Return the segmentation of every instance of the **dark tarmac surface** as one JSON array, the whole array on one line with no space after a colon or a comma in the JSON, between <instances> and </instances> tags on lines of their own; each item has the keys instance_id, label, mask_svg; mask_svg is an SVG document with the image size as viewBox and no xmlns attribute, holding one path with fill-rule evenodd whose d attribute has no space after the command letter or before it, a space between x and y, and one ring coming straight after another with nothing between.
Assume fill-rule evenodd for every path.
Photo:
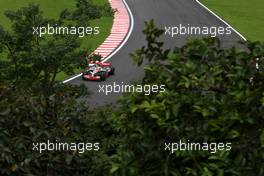
<instances>
[{"instance_id":1,"label":"dark tarmac surface","mask_svg":"<svg viewBox=\"0 0 264 176\"><path fill-rule=\"evenodd\" d=\"M79 77L69 82L72 84L85 84L92 93L92 94L87 100L90 106L104 105L110 103L114 103L121 94L119 93L112 93L106 96L105 94L99 92L99 85L112 85L114 81L118 84L122 83L127 84L132 81L140 79L145 75L142 67L137 67L133 62L129 55L131 53L145 45L145 38L142 32L144 28L144 22L154 19L156 26L162 29L166 26L179 26L179 24L186 26L197 26L204 27L202 26L213 27L211 26L220 27L218 26L227 27L225 24L193 0L126 0L129 7L130 7L134 20L134 27L131 36L121 50L114 55L109 61L115 66L116 70L115 75L110 77L104 82L93 82L83 81L81 77ZM164 43L164 48L172 48L183 45L187 38L192 37L189 35L179 35L172 37L168 35L164 35L161 39ZM231 35L225 35L219 37L224 47L236 45L239 40L242 40L233 30Z\"/></svg>"}]
</instances>

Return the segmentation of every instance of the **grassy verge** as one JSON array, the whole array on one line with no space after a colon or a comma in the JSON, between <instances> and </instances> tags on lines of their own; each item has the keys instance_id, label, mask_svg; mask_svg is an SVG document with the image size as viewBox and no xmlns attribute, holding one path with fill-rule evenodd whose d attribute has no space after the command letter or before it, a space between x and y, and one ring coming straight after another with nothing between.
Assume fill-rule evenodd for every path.
<instances>
[{"instance_id":1,"label":"grassy verge","mask_svg":"<svg viewBox=\"0 0 264 176\"><path fill-rule=\"evenodd\" d=\"M202 3L212 10L217 14L222 17L228 22L236 29L240 32L248 39L254 41L264 41L264 32L263 34L264 26L264 15L263 11L264 7L264 1L262 0L227 0L201 0Z\"/></svg>"},{"instance_id":2,"label":"grassy verge","mask_svg":"<svg viewBox=\"0 0 264 176\"><path fill-rule=\"evenodd\" d=\"M30 3L39 4L41 9L46 17L53 18L58 18L61 11L66 8L71 9L73 9L75 6L75 0L0 0L0 24L8 28L10 28L11 25L9 19L5 17L4 12L8 10L16 11L18 9L26 6Z\"/></svg>"},{"instance_id":3,"label":"grassy verge","mask_svg":"<svg viewBox=\"0 0 264 176\"><path fill-rule=\"evenodd\" d=\"M26 6L30 3L39 4L40 8L43 12L45 17L54 18L58 18L59 14L62 10L66 8L70 9L74 9L76 1L74 0L0 0L0 24L6 28L10 28L11 24L8 18L5 17L4 12L8 10L10 10L14 11L22 7ZM81 48L84 49L90 50L92 51L96 49L105 39L109 35L113 21L113 17L102 17L102 18L94 20L92 20L90 25L93 26L99 26L100 28L100 34L95 36L87 36L85 37L80 39L81 41ZM102 5L108 2L108 0L93 0L94 3L98 5ZM62 73L61 73L57 75L57 80L63 80L68 76ZM80 72L76 69L76 73Z\"/></svg>"}]
</instances>

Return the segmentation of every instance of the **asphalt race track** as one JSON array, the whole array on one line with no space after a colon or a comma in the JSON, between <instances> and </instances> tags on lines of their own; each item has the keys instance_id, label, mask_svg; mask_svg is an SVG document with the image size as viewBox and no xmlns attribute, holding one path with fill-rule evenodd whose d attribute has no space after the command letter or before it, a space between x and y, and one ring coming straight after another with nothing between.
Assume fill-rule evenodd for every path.
<instances>
[{"instance_id":1,"label":"asphalt race track","mask_svg":"<svg viewBox=\"0 0 264 176\"><path fill-rule=\"evenodd\" d=\"M226 24L225 24L193 0L126 0L129 7L130 7L134 20L134 26L133 31L129 39L120 51L115 54L109 61L115 66L116 72L114 76L110 77L105 82L93 82L83 81L81 76L69 82L72 84L85 84L92 93L92 94L87 101L91 106L104 105L110 103L114 103L121 94L116 93L112 93L106 96L105 94L99 92L99 84L102 85L113 84L113 82L120 83L122 82L127 83L142 78L144 74L143 68L140 68L133 64L133 60L128 55L146 44L142 31L144 28L144 21L154 20L157 26L163 29L166 26L178 26L179 24L197 26L217 26L215 27L221 26L226 27ZM166 48L171 48L183 45L186 39L192 36L179 36L173 38L167 35L164 35L161 40L164 41ZM236 44L241 38L233 31L231 35L220 37L224 47L228 47Z\"/></svg>"}]
</instances>

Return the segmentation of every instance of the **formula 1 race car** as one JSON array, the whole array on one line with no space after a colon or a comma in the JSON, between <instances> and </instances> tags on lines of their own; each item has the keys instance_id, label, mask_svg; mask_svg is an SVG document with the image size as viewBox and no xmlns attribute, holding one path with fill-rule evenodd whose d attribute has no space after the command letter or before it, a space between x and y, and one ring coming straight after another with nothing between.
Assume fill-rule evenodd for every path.
<instances>
[{"instance_id":1,"label":"formula 1 race car","mask_svg":"<svg viewBox=\"0 0 264 176\"><path fill-rule=\"evenodd\" d=\"M93 62L89 62L87 69L82 73L82 77L84 80L97 81L103 81L108 77L111 75L113 75L115 71L115 68L111 66L111 63Z\"/></svg>"},{"instance_id":2,"label":"formula 1 race car","mask_svg":"<svg viewBox=\"0 0 264 176\"><path fill-rule=\"evenodd\" d=\"M89 62L88 63L88 67L90 67L90 68L98 66L103 68L107 70L109 74L110 75L114 75L115 71L115 69L110 62L103 62L95 61L97 62L91 61Z\"/></svg>"},{"instance_id":3,"label":"formula 1 race car","mask_svg":"<svg viewBox=\"0 0 264 176\"><path fill-rule=\"evenodd\" d=\"M82 73L82 77L84 80L97 81L103 81L109 76L107 71L105 70L94 69L94 70L89 69Z\"/></svg>"}]
</instances>

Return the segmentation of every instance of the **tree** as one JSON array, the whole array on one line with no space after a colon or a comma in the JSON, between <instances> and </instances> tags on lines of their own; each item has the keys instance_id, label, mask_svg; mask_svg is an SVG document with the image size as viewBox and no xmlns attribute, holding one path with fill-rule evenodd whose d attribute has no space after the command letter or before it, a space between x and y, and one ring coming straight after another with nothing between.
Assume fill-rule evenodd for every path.
<instances>
[{"instance_id":1,"label":"tree","mask_svg":"<svg viewBox=\"0 0 264 176\"><path fill-rule=\"evenodd\" d=\"M264 120L263 116L264 108L264 74L263 70L264 52L264 44L259 42L247 42L243 44L248 51L239 50L235 48L226 49L220 48L220 41L216 38L193 39L187 42L183 47L170 50L162 51L163 43L157 39L164 31L157 29L152 20L144 30L148 44L131 55L137 64L141 65L144 60L148 61L145 67L145 78L136 84L151 85L159 85L163 84L167 87L165 92L153 93L148 96L138 93L128 94L120 102L121 106L120 111L116 112L113 122L120 132L122 141L115 157L111 172L115 175L204 175L264 175L264 152L263 148L264 134ZM165 150L165 143L179 142L179 140L184 142L209 143L232 143L232 149L220 151L213 153L209 151L177 151L173 153ZM258 70L255 61L258 57Z\"/></svg>"},{"instance_id":2,"label":"tree","mask_svg":"<svg viewBox=\"0 0 264 176\"><path fill-rule=\"evenodd\" d=\"M111 7L109 3L106 3L100 6L99 5L95 5L91 0L76 0L76 9L72 11L70 11L67 9L63 10L60 16L61 16L62 19L66 19L73 22L77 23L77 25L81 26L85 26L90 25L90 21L96 19L98 19L102 17L111 17L114 15L114 11Z\"/></svg>"},{"instance_id":3,"label":"tree","mask_svg":"<svg viewBox=\"0 0 264 176\"><path fill-rule=\"evenodd\" d=\"M78 51L79 43L76 36L51 36L40 38L34 35L32 27L41 26L45 26L49 23L63 23L63 19L57 20L52 20L44 18L41 13L38 6L32 4L27 7L20 9L15 12L7 12L6 14L12 22L12 28L9 32L0 27L0 50L2 55L0 69L0 151L1 155L0 160L0 175L85 175L108 175L110 168L110 156L115 148L116 142L114 130L106 118L109 114L108 109L95 111L90 109L82 100L86 98L88 94L86 86L76 86L60 83L55 79L58 73L62 72L72 74L74 69L77 68L80 63L83 52ZM33 143L44 143L48 141L55 143L58 142L75 143L99 143L100 150L96 151L86 151L80 154L77 150L69 151L45 151L41 153L38 151L33 150Z\"/></svg>"},{"instance_id":4,"label":"tree","mask_svg":"<svg viewBox=\"0 0 264 176\"><path fill-rule=\"evenodd\" d=\"M1 154L0 161L0 175L38 175L42 176L51 175L108 175L110 167L110 155L114 149L116 144L115 134L110 124L105 117L109 115L108 111L95 111L88 108L84 102L79 102L79 98L86 92L86 88L84 87L74 89L70 86L65 85L57 87L56 92L53 97L49 99L49 106L38 96L32 94L24 89L14 87L5 85L0 85L0 137L1 135L0 150ZM78 151L47 151L47 150L40 152L33 149L34 143L47 143L48 139L52 143L76 143L77 146L80 143L99 143L100 150L96 151L85 151L83 154Z\"/></svg>"},{"instance_id":5,"label":"tree","mask_svg":"<svg viewBox=\"0 0 264 176\"><path fill-rule=\"evenodd\" d=\"M33 27L47 26L47 24L59 24L63 22L60 20L53 20L47 19L42 16L42 13L37 5L30 4L28 7L22 8L15 12L10 11L6 12L6 16L12 21L12 31L7 31L0 27L0 34L2 50L7 59L3 59L3 61L8 67L1 68L3 69L0 71L7 74L2 74L2 78L8 82L14 82L17 84L23 85L29 89L28 85L32 85L31 88L34 91L45 94L46 97L53 94L52 88L56 83L56 78L59 73L73 74L75 69L79 67L84 59L82 60L86 54L86 52L78 50L80 46L77 36L65 35L59 35L39 37L39 36L33 33Z\"/></svg>"}]
</instances>

